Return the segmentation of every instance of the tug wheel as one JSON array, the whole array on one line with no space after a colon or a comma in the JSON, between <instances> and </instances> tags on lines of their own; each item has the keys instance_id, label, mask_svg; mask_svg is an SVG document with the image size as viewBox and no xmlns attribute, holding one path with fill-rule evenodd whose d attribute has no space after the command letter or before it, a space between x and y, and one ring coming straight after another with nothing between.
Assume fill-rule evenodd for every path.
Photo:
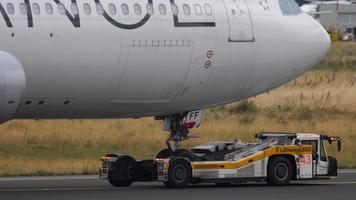
<instances>
[{"instance_id":1,"label":"tug wheel","mask_svg":"<svg viewBox=\"0 0 356 200\"><path fill-rule=\"evenodd\" d=\"M132 168L136 162L135 159L129 156L122 156L118 158L114 164L114 167L110 173L112 175L110 175L108 180L111 185L115 187L126 187L130 186L133 182L132 175L130 172L130 168Z\"/></svg>"},{"instance_id":2,"label":"tug wheel","mask_svg":"<svg viewBox=\"0 0 356 200\"><path fill-rule=\"evenodd\" d=\"M272 159L268 164L267 175L267 182L271 185L288 185L292 177L292 165L291 161L288 158L281 156L273 158Z\"/></svg>"},{"instance_id":3,"label":"tug wheel","mask_svg":"<svg viewBox=\"0 0 356 200\"><path fill-rule=\"evenodd\" d=\"M187 186L191 180L192 176L192 170L190 164L183 158L179 158L170 163L168 171L168 181L164 183L166 187L173 188L183 188Z\"/></svg>"}]
</instances>

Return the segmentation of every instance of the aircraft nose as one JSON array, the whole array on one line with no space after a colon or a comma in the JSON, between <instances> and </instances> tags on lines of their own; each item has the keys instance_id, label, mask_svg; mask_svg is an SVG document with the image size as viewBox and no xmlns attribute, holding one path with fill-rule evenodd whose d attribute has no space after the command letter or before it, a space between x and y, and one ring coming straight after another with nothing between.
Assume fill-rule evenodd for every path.
<instances>
[{"instance_id":1,"label":"aircraft nose","mask_svg":"<svg viewBox=\"0 0 356 200\"><path fill-rule=\"evenodd\" d=\"M294 67L295 75L297 75L313 67L319 63L325 57L329 50L331 45L331 41L328 34L321 24L316 21L309 16L303 15L305 16L300 16L305 20L300 20L306 23L297 25L300 25L294 29L290 34L291 36L289 41L291 45L288 47L288 51L293 53L295 55L295 59L293 63L295 63Z\"/></svg>"},{"instance_id":2,"label":"aircraft nose","mask_svg":"<svg viewBox=\"0 0 356 200\"><path fill-rule=\"evenodd\" d=\"M331 40L329 35L322 25L319 23L315 21L313 21L314 25L313 32L312 36L308 30L305 34L305 38L306 37L310 36L308 40L309 43L306 45L304 49L305 51L314 52L313 54L310 54L305 57L305 61L301 61L308 63L301 69L309 69L313 67L319 63L327 54L328 53L331 46Z\"/></svg>"}]
</instances>

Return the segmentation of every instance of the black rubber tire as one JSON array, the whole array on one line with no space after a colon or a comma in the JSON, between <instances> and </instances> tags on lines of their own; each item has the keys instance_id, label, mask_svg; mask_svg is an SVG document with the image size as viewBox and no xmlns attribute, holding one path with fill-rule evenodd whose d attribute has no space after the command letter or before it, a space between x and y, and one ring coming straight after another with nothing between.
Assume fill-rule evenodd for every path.
<instances>
[{"instance_id":1,"label":"black rubber tire","mask_svg":"<svg viewBox=\"0 0 356 200\"><path fill-rule=\"evenodd\" d=\"M111 179L108 180L111 185L115 187L126 187L130 186L133 182L128 180L109 180Z\"/></svg>"},{"instance_id":2,"label":"black rubber tire","mask_svg":"<svg viewBox=\"0 0 356 200\"><path fill-rule=\"evenodd\" d=\"M293 175L293 169L291 161L287 158L283 156L279 156L271 159L268 164L267 173L267 182L268 184L277 186L288 185Z\"/></svg>"},{"instance_id":3,"label":"black rubber tire","mask_svg":"<svg viewBox=\"0 0 356 200\"><path fill-rule=\"evenodd\" d=\"M156 156L156 158L167 158L171 156L172 156L173 153L172 152L170 149L164 149L160 151Z\"/></svg>"},{"instance_id":4,"label":"black rubber tire","mask_svg":"<svg viewBox=\"0 0 356 200\"><path fill-rule=\"evenodd\" d=\"M166 187L171 188L183 188L187 187L187 186L191 180L192 176L192 170L190 164L183 158L179 158L175 160L169 165L168 174L168 181L164 183Z\"/></svg>"},{"instance_id":5,"label":"black rubber tire","mask_svg":"<svg viewBox=\"0 0 356 200\"><path fill-rule=\"evenodd\" d=\"M130 174L128 174L128 169L132 167L135 163L136 162L135 159L130 156L120 156L115 162L115 167L116 168L112 169L112 175L110 175L108 180L110 184L116 187L126 187L130 186L133 182L133 180Z\"/></svg>"}]
</instances>

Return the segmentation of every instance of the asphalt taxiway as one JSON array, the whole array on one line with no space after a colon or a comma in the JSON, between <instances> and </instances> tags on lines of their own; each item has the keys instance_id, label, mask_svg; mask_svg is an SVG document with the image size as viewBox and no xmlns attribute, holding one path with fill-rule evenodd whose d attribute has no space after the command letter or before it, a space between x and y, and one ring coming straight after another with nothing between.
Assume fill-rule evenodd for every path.
<instances>
[{"instance_id":1,"label":"asphalt taxiway","mask_svg":"<svg viewBox=\"0 0 356 200\"><path fill-rule=\"evenodd\" d=\"M264 184L256 184L252 183L244 184L238 184L225 187L219 187L210 184L198 185L193 185L184 189L167 189L160 183L136 183L127 188L115 188L111 186L105 181L99 180L97 176L77 176L31 177L22 177L0 178L0 200L17 200L24 199L28 200L32 199L36 200L45 199L85 200L98 199L106 200L113 199L127 199L131 200L136 199L158 200L163 199L167 200L210 199L222 199L253 200L258 199L269 200L276 200L280 199L287 200L307 199L314 200L318 199L327 200L356 200L356 170L340 170L339 177L334 179L319 181L309 181L292 183L291 185L282 187L275 187Z\"/></svg>"}]
</instances>

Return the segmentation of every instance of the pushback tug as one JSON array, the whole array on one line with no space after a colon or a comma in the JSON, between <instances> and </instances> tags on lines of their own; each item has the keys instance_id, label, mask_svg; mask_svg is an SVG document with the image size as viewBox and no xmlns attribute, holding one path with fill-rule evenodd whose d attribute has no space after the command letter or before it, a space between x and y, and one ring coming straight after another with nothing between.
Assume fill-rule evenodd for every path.
<instances>
[{"instance_id":1,"label":"pushback tug","mask_svg":"<svg viewBox=\"0 0 356 200\"><path fill-rule=\"evenodd\" d=\"M325 147L325 142L331 143L337 142L338 151L341 151L341 141L340 137L331 137L326 135L307 133L264 132L256 134L256 143L244 143L239 140L231 141L212 142L195 147L190 150L180 149L173 151L171 147L163 150L153 159L136 161L133 157L126 155L108 154L102 158L102 167L100 171L100 177L109 181L111 185L118 187L126 187L130 185L134 182L145 182L154 181L163 182L167 187L174 188L180 188L185 187L189 184L204 183L225 184L247 182L266 182L272 185L287 185L292 180L298 181L305 180L325 179L337 176L337 161L335 157L328 156Z\"/></svg>"}]
</instances>

